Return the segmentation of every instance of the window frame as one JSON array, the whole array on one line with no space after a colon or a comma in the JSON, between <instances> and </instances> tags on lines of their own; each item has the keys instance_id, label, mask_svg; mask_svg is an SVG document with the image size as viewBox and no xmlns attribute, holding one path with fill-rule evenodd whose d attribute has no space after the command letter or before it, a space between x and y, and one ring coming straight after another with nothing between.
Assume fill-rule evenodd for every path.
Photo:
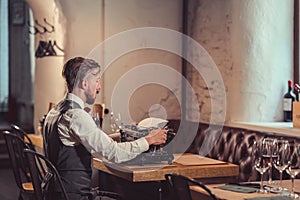
<instances>
[{"instance_id":1,"label":"window frame","mask_svg":"<svg viewBox=\"0 0 300 200\"><path fill-rule=\"evenodd\" d=\"M0 9L3 11L0 11L1 15L1 19L0 20L2 24L1 25L1 31L0 35L1 39L0 38L1 52L2 52L0 56L1 61L0 78L0 93L1 91L0 98L0 117L8 112L8 104L10 92L9 83L9 33L10 35L9 26L9 0L3 1L1 0L1 4Z\"/></svg>"},{"instance_id":2,"label":"window frame","mask_svg":"<svg viewBox=\"0 0 300 200\"><path fill-rule=\"evenodd\" d=\"M294 63L293 67L294 71L294 81L295 83L299 83L299 47L300 46L299 43L299 0L294 0L294 25L293 23L294 29L294 38L293 36L294 52L293 59Z\"/></svg>"}]
</instances>

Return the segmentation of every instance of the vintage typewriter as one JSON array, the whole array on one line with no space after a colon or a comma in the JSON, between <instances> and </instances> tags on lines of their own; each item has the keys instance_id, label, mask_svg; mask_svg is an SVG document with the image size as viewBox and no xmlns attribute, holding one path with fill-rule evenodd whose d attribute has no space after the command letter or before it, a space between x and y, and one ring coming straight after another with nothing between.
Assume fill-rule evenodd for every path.
<instances>
[{"instance_id":1,"label":"vintage typewriter","mask_svg":"<svg viewBox=\"0 0 300 200\"><path fill-rule=\"evenodd\" d=\"M167 140L165 144L161 145L150 145L149 150L139 155L135 158L132 160L123 163L126 164L139 165L150 164L161 163L165 162L166 163L171 164L174 158L173 154L170 152L166 150L164 150L164 148L175 136L175 134L173 130L165 126L164 129L168 130L167 131ZM147 127L147 128L136 125L124 125L120 132L121 132L121 141L123 142L136 140L149 134L151 130L156 129L158 128L156 127Z\"/></svg>"}]
</instances>

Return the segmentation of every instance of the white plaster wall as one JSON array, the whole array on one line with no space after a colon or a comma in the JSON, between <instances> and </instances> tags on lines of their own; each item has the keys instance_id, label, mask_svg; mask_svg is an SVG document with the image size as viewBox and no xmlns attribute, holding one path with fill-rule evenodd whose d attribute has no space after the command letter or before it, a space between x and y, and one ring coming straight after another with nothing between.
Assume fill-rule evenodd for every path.
<instances>
[{"instance_id":1,"label":"white plaster wall","mask_svg":"<svg viewBox=\"0 0 300 200\"><path fill-rule=\"evenodd\" d=\"M253 122L258 121L283 121L282 100L284 94L287 90L287 81L293 78L293 0L281 1L268 0L260 1L242 1L232 0L232 32L231 37L233 57L233 73L238 80L230 83L229 100L230 120L245 121Z\"/></svg>"},{"instance_id":2,"label":"white plaster wall","mask_svg":"<svg viewBox=\"0 0 300 200\"><path fill-rule=\"evenodd\" d=\"M188 99L187 108L187 119L195 119L196 112L192 112L189 110L196 110L191 108L194 104L199 103L200 117L200 121L205 122L215 121L213 123L220 123L224 122L224 117L226 117L226 106L228 90L228 83L231 77L232 63L230 44L230 34L229 30L230 22L229 20L230 16L230 4L226 1L211 0L213 1L198 0L200 1L190 1L189 12L189 35L199 43L207 52L207 56L197 57L195 51L199 51L196 49L188 49L190 50L189 54L195 63L199 63L199 67L204 71L208 71L208 68L216 68L212 75L209 73L205 76L213 76L213 74L220 73L221 77L220 80L216 79L206 83L205 80L210 77L203 77L204 73L199 74L198 70L195 70L194 66L189 66L187 70L189 79L196 93L197 99ZM214 103L215 109L212 114L212 103ZM214 62L209 62L210 57ZM222 87L224 87L224 91L222 91ZM215 93L214 97L211 96Z\"/></svg>"},{"instance_id":3,"label":"white plaster wall","mask_svg":"<svg viewBox=\"0 0 300 200\"><path fill-rule=\"evenodd\" d=\"M287 80L292 78L292 46L293 1L255 0L247 0L241 1L237 0L225 1L212 0L210 1L200 0L194 3L193 17L190 22L192 24L191 33L192 37L200 43L209 53L217 65L224 81L227 95L222 98L227 98L227 104L226 121L282 121L282 97L287 89ZM189 76L193 86L197 92L200 104L201 116L201 121L209 122L211 114L211 97L208 93L208 89L202 79L194 70L189 70ZM222 107L218 112L223 112Z\"/></svg>"},{"instance_id":4,"label":"white plaster wall","mask_svg":"<svg viewBox=\"0 0 300 200\"><path fill-rule=\"evenodd\" d=\"M62 14L65 16L66 20L65 26L67 33L65 37L66 42L65 47L66 50L65 57L66 60L76 56L86 56L99 44L103 41L103 36L104 32L103 27L103 11L102 7L103 1L101 0L57 0L59 5L60 5Z\"/></svg>"},{"instance_id":5,"label":"white plaster wall","mask_svg":"<svg viewBox=\"0 0 300 200\"><path fill-rule=\"evenodd\" d=\"M61 68L63 64L64 60L63 56L58 57L48 56L50 57L35 58L35 70L34 93L34 128L36 129L39 123L43 116L47 113L50 102L56 102L63 97L64 91L64 81L61 75ZM32 10L33 18L39 21L39 23L44 24L42 19L46 18L48 22L55 26L55 32L51 33L42 34L35 34L35 49L37 49L38 44L40 40L48 41L49 40L56 40L57 44L64 48L64 35L65 31L64 26L64 17L61 13L59 8L54 0L47 0L43 1L35 0L27 0L28 3ZM57 54L63 55L58 50Z\"/></svg>"},{"instance_id":6,"label":"white plaster wall","mask_svg":"<svg viewBox=\"0 0 300 200\"><path fill-rule=\"evenodd\" d=\"M182 16L182 0L151 0L127 0L126 3L121 0L115 0L111 1L105 1L105 40L115 36L115 34L121 34L125 31L136 28L147 27L162 27L177 31L181 30ZM171 119L180 118L180 95L178 99L173 93L181 94L181 80L173 76L169 73L165 73L161 78L170 80L173 84L168 88L160 85L160 81L156 81L152 84L146 85L137 83L145 77L149 78L150 74L142 70L138 70L140 73L139 77L135 76L136 80L131 79L127 79L123 85L127 85L135 84L137 90L133 91L123 91L126 92L132 92L129 99L124 96L118 97L117 101L121 103L123 108L129 108L130 118L123 114L125 123L131 120L138 121L149 116L164 117ZM133 73L132 70L140 66L143 66L148 69L151 67L157 67L156 75L161 75L162 71L158 66L161 64L176 70L180 73L181 69L181 58L165 51L154 49L145 49L133 51L117 58L111 65L107 59L115 52L110 52L108 48L114 49L123 48L124 43L119 42L112 47L105 46L104 54L106 59L106 64L108 68L104 73L104 85L103 89L104 95L104 101L107 107L116 113L123 111L117 109L112 103L112 93L118 85L121 79ZM179 40L174 45L181 50L181 41ZM158 34L158 39L162 44L166 38L159 38ZM133 36L127 39L138 39ZM144 64L154 63L146 67ZM144 44L147 44L147 40L143 40Z\"/></svg>"}]
</instances>

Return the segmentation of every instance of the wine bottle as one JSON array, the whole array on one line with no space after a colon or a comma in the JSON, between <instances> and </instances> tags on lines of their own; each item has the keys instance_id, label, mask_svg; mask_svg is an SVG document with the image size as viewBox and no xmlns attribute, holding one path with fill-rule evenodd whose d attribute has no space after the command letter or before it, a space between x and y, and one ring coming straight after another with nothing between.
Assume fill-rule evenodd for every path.
<instances>
[{"instance_id":1,"label":"wine bottle","mask_svg":"<svg viewBox=\"0 0 300 200\"><path fill-rule=\"evenodd\" d=\"M295 100L296 102L296 97L293 91L293 82L294 81L290 80L288 82L288 91L284 96L283 105L284 117L284 121L287 122L292 122L292 104Z\"/></svg>"},{"instance_id":2,"label":"wine bottle","mask_svg":"<svg viewBox=\"0 0 300 200\"><path fill-rule=\"evenodd\" d=\"M295 83L294 86L294 92L296 96L296 100L299 101L299 98L300 88L299 84Z\"/></svg>"}]
</instances>

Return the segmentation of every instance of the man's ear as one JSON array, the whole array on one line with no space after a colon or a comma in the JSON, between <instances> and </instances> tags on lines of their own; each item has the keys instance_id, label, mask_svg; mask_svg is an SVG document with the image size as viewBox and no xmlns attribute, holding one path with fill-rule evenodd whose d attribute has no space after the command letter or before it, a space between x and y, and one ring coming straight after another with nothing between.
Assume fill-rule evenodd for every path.
<instances>
[{"instance_id":1,"label":"man's ear","mask_svg":"<svg viewBox=\"0 0 300 200\"><path fill-rule=\"evenodd\" d=\"M88 83L87 80L82 80L81 85L80 83L80 87L81 89L85 89L86 88Z\"/></svg>"}]
</instances>

